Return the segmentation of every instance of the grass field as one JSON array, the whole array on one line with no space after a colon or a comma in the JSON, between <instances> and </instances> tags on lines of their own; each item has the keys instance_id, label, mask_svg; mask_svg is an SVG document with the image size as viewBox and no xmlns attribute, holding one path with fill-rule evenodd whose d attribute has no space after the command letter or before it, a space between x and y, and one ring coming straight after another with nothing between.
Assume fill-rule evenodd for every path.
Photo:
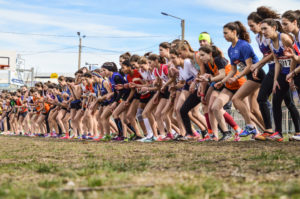
<instances>
[{"instance_id":1,"label":"grass field","mask_svg":"<svg viewBox=\"0 0 300 199\"><path fill-rule=\"evenodd\" d=\"M218 143L172 142L144 144L133 142L126 143L102 142L62 141L55 139L16 137L10 137L0 136L0 198L170 198L174 199L189 198L289 198L300 198L300 142L287 142L283 143L247 141Z\"/></svg>"}]
</instances>

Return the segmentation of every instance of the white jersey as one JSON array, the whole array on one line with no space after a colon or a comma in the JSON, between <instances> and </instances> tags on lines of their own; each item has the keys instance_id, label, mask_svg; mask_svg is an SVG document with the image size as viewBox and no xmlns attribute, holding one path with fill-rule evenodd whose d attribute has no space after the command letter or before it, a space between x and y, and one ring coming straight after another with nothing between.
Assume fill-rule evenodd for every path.
<instances>
[{"instance_id":1,"label":"white jersey","mask_svg":"<svg viewBox=\"0 0 300 199\"><path fill-rule=\"evenodd\" d=\"M190 59L185 59L184 62L184 67L179 67L179 80L189 81L193 79L197 76L198 72L192 63Z\"/></svg>"}]
</instances>

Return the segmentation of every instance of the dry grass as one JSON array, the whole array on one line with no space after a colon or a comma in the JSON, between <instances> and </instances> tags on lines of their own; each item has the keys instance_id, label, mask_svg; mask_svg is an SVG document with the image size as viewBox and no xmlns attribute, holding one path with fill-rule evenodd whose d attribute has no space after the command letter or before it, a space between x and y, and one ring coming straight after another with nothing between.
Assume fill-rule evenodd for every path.
<instances>
[{"instance_id":1,"label":"dry grass","mask_svg":"<svg viewBox=\"0 0 300 199\"><path fill-rule=\"evenodd\" d=\"M175 142L145 144L133 142L128 143L106 142L96 142L62 141L55 139L16 137L10 137L0 136L0 198L175 198L282 198L300 198L300 142L294 142L277 143L271 142L256 142L252 141L217 143ZM78 188L80 187L103 187L98 191L62 191L61 188ZM146 187L142 185L149 185L152 187ZM106 189L110 186L114 189Z\"/></svg>"}]
</instances>

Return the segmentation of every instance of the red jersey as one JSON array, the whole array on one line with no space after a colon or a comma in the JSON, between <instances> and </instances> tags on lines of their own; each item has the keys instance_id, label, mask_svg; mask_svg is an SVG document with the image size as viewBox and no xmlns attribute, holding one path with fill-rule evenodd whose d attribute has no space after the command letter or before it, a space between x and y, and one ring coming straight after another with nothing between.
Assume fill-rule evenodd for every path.
<instances>
[{"instance_id":1,"label":"red jersey","mask_svg":"<svg viewBox=\"0 0 300 199\"><path fill-rule=\"evenodd\" d=\"M128 83L132 82L136 84L140 84L141 86L143 78L139 71L136 69L134 69L133 72L132 76L131 74L129 74L127 75L127 79ZM150 95L150 93L146 93L148 94L141 95L140 99L144 99L149 97Z\"/></svg>"},{"instance_id":2,"label":"red jersey","mask_svg":"<svg viewBox=\"0 0 300 199\"><path fill-rule=\"evenodd\" d=\"M22 104L21 100L22 102L21 98L18 98L17 103L16 101L17 106L22 106ZM20 111L22 113L27 112L28 111L26 107L22 107Z\"/></svg>"}]
</instances>

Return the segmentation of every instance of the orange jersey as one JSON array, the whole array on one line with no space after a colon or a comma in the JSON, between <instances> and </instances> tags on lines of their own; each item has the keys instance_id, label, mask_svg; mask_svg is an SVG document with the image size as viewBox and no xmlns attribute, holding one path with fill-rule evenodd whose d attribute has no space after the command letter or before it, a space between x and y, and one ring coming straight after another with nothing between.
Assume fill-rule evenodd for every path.
<instances>
[{"instance_id":1,"label":"orange jersey","mask_svg":"<svg viewBox=\"0 0 300 199\"><path fill-rule=\"evenodd\" d=\"M245 77L242 77L235 82L231 84L227 83L225 84L226 88L227 88L231 90L236 90L238 89L247 81ZM229 64L225 66L225 74L228 75L231 70L231 64ZM239 73L239 71L237 71L237 72L234 76L234 77L238 75Z\"/></svg>"}]
</instances>

